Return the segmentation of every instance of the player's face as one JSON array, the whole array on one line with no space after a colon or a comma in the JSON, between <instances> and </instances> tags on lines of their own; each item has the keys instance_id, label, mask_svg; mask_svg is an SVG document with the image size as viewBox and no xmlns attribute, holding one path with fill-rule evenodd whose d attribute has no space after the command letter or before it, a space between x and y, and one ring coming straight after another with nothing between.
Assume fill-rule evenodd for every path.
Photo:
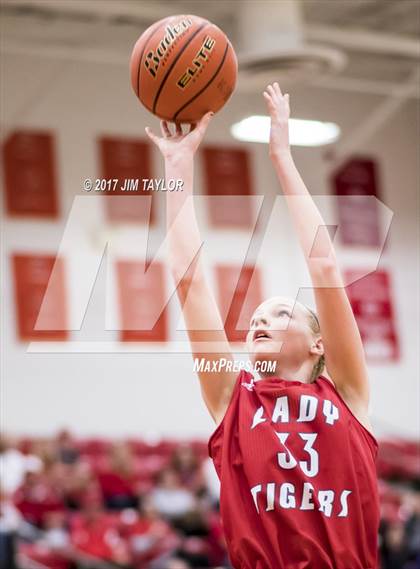
<instances>
[{"instance_id":1,"label":"player's face","mask_svg":"<svg viewBox=\"0 0 420 569\"><path fill-rule=\"evenodd\" d=\"M247 335L247 345L251 358L254 362L258 360L278 359L280 353L281 359L291 366L299 367L310 354L310 348L314 340L314 336L310 326L307 310L303 305L285 297L274 297L262 303L255 311L250 322L250 329Z\"/></svg>"}]
</instances>

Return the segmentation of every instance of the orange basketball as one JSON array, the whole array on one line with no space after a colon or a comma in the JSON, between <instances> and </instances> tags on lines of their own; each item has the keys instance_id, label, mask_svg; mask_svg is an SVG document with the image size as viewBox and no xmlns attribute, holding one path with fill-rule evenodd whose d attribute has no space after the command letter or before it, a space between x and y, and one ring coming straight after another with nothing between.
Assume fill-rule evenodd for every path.
<instances>
[{"instance_id":1,"label":"orange basketball","mask_svg":"<svg viewBox=\"0 0 420 569\"><path fill-rule=\"evenodd\" d=\"M235 87L237 75L237 58L231 43L223 32L216 26L203 18L191 15L178 15L165 18L152 25L140 36L133 49L130 64L131 83L135 93L143 105L157 117L177 123L192 123L197 121L208 111L218 112L230 97Z\"/></svg>"}]
</instances>

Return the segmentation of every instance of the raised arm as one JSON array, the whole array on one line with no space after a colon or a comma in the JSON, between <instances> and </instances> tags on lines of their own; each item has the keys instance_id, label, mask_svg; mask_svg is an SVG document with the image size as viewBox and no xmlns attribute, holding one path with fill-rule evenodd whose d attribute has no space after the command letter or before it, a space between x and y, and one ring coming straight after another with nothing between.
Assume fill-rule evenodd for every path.
<instances>
[{"instance_id":1,"label":"raised arm","mask_svg":"<svg viewBox=\"0 0 420 569\"><path fill-rule=\"evenodd\" d=\"M270 155L282 189L303 250L314 288L315 297L324 347L326 366L338 390L355 414L363 422L367 422L367 411L369 396L368 374L361 337L347 296L335 255L334 249L324 221L297 169L291 154L289 142L288 121L290 113L289 96L282 94L278 83L268 86L264 94L271 118Z\"/></svg>"},{"instance_id":2,"label":"raised arm","mask_svg":"<svg viewBox=\"0 0 420 569\"><path fill-rule=\"evenodd\" d=\"M162 137L158 137L147 127L146 132L153 142L157 145L165 159L165 180L182 180L182 191L167 192L167 227L169 242L169 263L172 275L177 286L177 292L183 311L184 318L190 341L193 358L203 358L212 365L224 358L229 362L233 362L233 357L215 299L205 279L201 260L202 250L202 242L196 219L193 201L193 165L194 155L204 135L211 118L210 112L192 129L185 135L179 124L172 134L166 121L161 121ZM218 425L221 421L229 404L236 378L235 373L226 371L215 372L202 370L198 373L203 397L211 415Z\"/></svg>"}]
</instances>

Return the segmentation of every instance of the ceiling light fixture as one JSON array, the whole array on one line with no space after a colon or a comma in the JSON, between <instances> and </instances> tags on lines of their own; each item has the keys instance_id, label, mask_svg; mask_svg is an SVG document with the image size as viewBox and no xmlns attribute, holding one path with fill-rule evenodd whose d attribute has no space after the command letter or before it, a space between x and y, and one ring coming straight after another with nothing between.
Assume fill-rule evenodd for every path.
<instances>
[{"instance_id":1,"label":"ceiling light fixture","mask_svg":"<svg viewBox=\"0 0 420 569\"><path fill-rule=\"evenodd\" d=\"M322 146L336 141L340 135L340 129L338 125L334 123L300 119L289 119L289 128L290 144L293 146ZM231 134L237 139L243 141L265 143L269 143L270 128L271 120L269 116L261 115L252 115L232 125L231 130Z\"/></svg>"}]
</instances>

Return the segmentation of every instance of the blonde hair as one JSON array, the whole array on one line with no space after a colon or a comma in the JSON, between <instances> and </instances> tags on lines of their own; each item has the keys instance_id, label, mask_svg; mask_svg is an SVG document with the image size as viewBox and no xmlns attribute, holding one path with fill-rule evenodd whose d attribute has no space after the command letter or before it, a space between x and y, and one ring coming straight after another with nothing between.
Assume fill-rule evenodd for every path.
<instances>
[{"instance_id":1,"label":"blonde hair","mask_svg":"<svg viewBox=\"0 0 420 569\"><path fill-rule=\"evenodd\" d=\"M319 321L317 314L311 309L307 306L303 305L309 313L310 315L309 321L312 332L316 335L320 335L321 333ZM324 370L325 366L325 357L323 353L314 366L312 372L311 377L311 381L316 380L319 375L321 375Z\"/></svg>"}]
</instances>

